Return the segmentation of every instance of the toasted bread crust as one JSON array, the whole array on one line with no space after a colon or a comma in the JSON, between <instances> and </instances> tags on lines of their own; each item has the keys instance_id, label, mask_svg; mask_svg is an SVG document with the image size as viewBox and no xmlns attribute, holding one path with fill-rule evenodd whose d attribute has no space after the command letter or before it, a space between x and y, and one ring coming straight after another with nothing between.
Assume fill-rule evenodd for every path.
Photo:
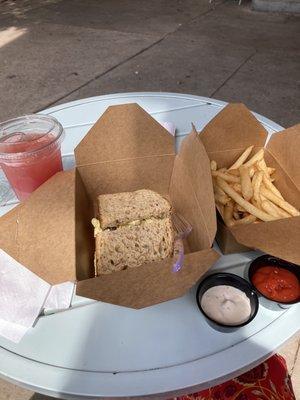
<instances>
[{"instance_id":1,"label":"toasted bread crust","mask_svg":"<svg viewBox=\"0 0 300 400\"><path fill-rule=\"evenodd\" d=\"M154 218L142 221L135 225L125 225L112 230L108 229L104 230L97 234L96 239L96 265L98 274L105 274L129 268L137 267L148 262L161 260L172 255L173 251L174 232L170 216L165 218L159 219Z\"/></svg>"},{"instance_id":2,"label":"toasted bread crust","mask_svg":"<svg viewBox=\"0 0 300 400\"><path fill-rule=\"evenodd\" d=\"M133 221L144 220L152 217L157 218L162 218L166 217L170 214L171 208L169 202L157 193L150 190L143 189L132 192L126 192L114 194L107 194L98 196L98 207L100 223L102 229L118 227L118 226L126 224Z\"/></svg>"}]
</instances>

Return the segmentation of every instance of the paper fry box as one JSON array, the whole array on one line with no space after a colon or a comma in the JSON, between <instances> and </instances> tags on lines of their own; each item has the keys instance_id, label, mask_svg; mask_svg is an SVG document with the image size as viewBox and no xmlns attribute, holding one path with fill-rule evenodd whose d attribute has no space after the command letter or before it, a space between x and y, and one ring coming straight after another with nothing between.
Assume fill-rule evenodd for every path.
<instances>
[{"instance_id":1,"label":"paper fry box","mask_svg":"<svg viewBox=\"0 0 300 400\"><path fill-rule=\"evenodd\" d=\"M216 225L213 192L210 174L209 160L203 145L197 138L197 132L193 131L183 142L180 153L176 155L174 151L174 138L167 131L139 106L134 104L109 107L75 149L76 167L73 171L58 173L34 192L27 200L0 219L0 247L21 263L51 284L59 283L70 280L77 281L77 294L106 302L133 308L141 308L181 296L200 278L220 256L211 248L216 232ZM187 240L187 248L183 268L175 274L172 270L174 259L170 258L159 262L148 263L140 267L95 277L94 258L95 242L91 220L97 214L96 205L97 196L101 194L136 190L141 188L151 189L167 197L171 202L175 211L182 215L192 225L193 229Z\"/></svg>"},{"instance_id":2,"label":"paper fry box","mask_svg":"<svg viewBox=\"0 0 300 400\"><path fill-rule=\"evenodd\" d=\"M244 104L229 104L205 127L199 135L199 139L204 145L210 160L216 160L218 168L229 167L248 146L254 145L253 153L265 146L265 159L268 166L276 168L275 176L275 184L289 203L300 209L300 159L299 155L300 143L300 124L272 135L271 139L266 145L267 132ZM218 218L217 242L224 254L249 250L249 248L258 249L270 254L300 265L300 216L268 222L263 222L230 228L226 227L222 220Z\"/></svg>"}]
</instances>

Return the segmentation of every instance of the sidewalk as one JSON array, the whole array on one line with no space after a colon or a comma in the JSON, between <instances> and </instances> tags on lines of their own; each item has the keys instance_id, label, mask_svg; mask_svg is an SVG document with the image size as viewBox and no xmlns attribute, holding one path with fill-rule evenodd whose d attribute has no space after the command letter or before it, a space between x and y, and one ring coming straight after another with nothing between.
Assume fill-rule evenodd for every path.
<instances>
[{"instance_id":1,"label":"sidewalk","mask_svg":"<svg viewBox=\"0 0 300 400\"><path fill-rule=\"evenodd\" d=\"M228 101L243 101L252 109L287 127L300 121L299 80L300 15L271 14L251 11L250 3L244 0L241 7L234 0L218 1L214 10L207 0L139 0L124 1L118 0L71 0L0 0L0 88L2 95L0 99L0 120L26 113L34 112L51 105L85 97L116 92L133 91L169 91L196 94Z\"/></svg>"},{"instance_id":2,"label":"sidewalk","mask_svg":"<svg viewBox=\"0 0 300 400\"><path fill-rule=\"evenodd\" d=\"M49 106L86 97L110 93L133 91L164 91L188 93L229 101L245 102L248 107L286 127L300 122L299 76L300 66L300 15L272 14L251 11L250 1L244 0L241 7L234 0L217 0L215 9L205 0L43 0L0 0L0 120L44 109ZM297 336L281 351L287 357L297 396L300 400L300 372L299 341ZM47 398L0 381L0 400L41 400Z\"/></svg>"}]
</instances>

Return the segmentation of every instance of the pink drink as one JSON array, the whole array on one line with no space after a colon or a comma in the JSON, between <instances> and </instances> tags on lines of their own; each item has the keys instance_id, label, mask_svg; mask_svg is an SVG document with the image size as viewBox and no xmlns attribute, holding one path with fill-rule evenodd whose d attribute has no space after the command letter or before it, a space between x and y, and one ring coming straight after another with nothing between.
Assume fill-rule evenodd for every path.
<instances>
[{"instance_id":1,"label":"pink drink","mask_svg":"<svg viewBox=\"0 0 300 400\"><path fill-rule=\"evenodd\" d=\"M24 200L38 187L57 172L62 170L62 162L60 146L63 135L63 129L59 122L52 117L39 115L31 115L8 121L0 124L0 164L6 176L17 196L19 200Z\"/></svg>"}]
</instances>

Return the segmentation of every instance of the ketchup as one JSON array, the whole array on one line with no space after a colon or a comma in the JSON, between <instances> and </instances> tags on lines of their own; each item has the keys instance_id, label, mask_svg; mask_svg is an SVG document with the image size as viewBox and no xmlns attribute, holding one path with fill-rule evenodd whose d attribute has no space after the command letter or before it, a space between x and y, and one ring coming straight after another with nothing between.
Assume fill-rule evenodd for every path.
<instances>
[{"instance_id":1,"label":"ketchup","mask_svg":"<svg viewBox=\"0 0 300 400\"><path fill-rule=\"evenodd\" d=\"M300 298L300 284L298 279L296 275L288 270L287 269L275 266L270 266L266 265L259 268L254 274L252 278L252 281L254 285L263 295L272 300L285 303L294 301Z\"/></svg>"}]
</instances>

